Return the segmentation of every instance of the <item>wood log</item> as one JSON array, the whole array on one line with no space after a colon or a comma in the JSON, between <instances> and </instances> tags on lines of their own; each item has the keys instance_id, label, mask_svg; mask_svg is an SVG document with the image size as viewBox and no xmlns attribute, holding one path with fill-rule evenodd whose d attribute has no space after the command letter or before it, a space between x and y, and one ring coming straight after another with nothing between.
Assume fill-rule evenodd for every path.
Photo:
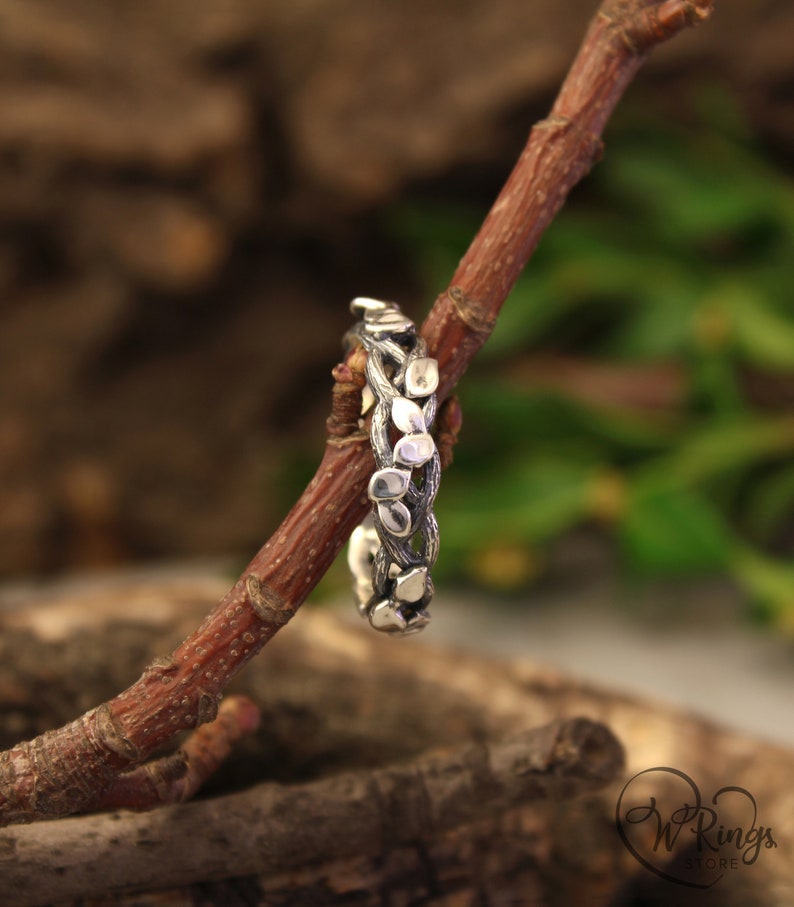
<instances>
[{"instance_id":1,"label":"wood log","mask_svg":"<svg viewBox=\"0 0 794 907\"><path fill-rule=\"evenodd\" d=\"M414 640L401 644L344 621L327 609L307 607L235 681L235 692L248 694L262 710L260 729L238 747L198 800L142 813L120 810L10 828L0 831L0 882L7 907L31 907L55 902L110 907L307 904L610 904L788 905L794 892L792 802L789 786L794 754L666 705L595 687L544 666L461 653ZM169 650L225 590L227 580L213 571L134 574L4 591L0 651L1 742L6 745L70 718L116 692L157 655ZM772 830L777 848L764 850L754 865L742 865L704 891L655 876L629 852L614 825L620 791L635 774L656 766L671 766L695 779L705 795L724 785L742 786L755 796L759 822Z\"/></svg>"}]
</instances>

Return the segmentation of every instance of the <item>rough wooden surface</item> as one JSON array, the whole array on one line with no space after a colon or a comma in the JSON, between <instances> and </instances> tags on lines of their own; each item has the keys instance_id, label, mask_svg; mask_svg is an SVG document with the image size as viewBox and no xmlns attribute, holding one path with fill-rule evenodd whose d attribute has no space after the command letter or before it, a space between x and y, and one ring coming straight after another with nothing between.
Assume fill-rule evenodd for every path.
<instances>
[{"instance_id":1,"label":"rough wooden surface","mask_svg":"<svg viewBox=\"0 0 794 907\"><path fill-rule=\"evenodd\" d=\"M597 689L547 667L520 662L502 662L414 641L405 646L344 622L322 609L306 609L236 680L236 691L248 693L262 708L260 732L239 747L205 793L210 798L144 815L122 812L5 829L0 841L0 880L42 875L40 862L26 862L42 843L71 866L81 861L73 843L100 836L82 850L94 880L91 907L126 907L300 904L485 904L570 905L694 904L788 907L794 888L790 854L794 841L791 752L714 725L691 714L621 692ZM134 677L141 665L169 648L215 600L227 581L215 575L190 573L144 578L133 576L6 595L14 610L4 615L0 683L3 739L66 720ZM773 829L778 847L705 892L662 881L640 866L622 845L614 825L615 804L623 783L635 773L659 764L675 767L697 779L704 792L726 784L745 786L756 797L760 820ZM627 768L600 793L511 804L464 796L477 785L451 769L463 756L577 716L608 725L626 747ZM406 825L415 790L399 788L432 767L464 784L463 813L452 823ZM337 821L333 853L322 835L291 827L289 813L272 808L293 796L316 826ZM394 804L405 803L406 813L383 814L358 790L374 790L373 778L400 778ZM260 841L225 870L207 857L226 842ZM19 885L8 904L41 905L27 885ZM115 849L106 877L92 860L97 847ZM136 892L112 892L115 885L137 878ZM147 883L146 866L157 863L155 891ZM360 831L376 821L377 842Z\"/></svg>"}]
</instances>

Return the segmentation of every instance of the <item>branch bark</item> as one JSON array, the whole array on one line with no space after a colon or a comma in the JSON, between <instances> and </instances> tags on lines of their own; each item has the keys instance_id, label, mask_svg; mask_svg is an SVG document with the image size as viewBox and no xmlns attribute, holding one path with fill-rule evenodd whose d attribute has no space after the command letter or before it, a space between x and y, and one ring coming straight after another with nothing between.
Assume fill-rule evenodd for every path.
<instances>
[{"instance_id":1,"label":"branch bark","mask_svg":"<svg viewBox=\"0 0 794 907\"><path fill-rule=\"evenodd\" d=\"M790 907L794 867L785 857L794 843L790 797L782 796L794 766L794 751L718 726L682 708L596 686L542 665L440 647L423 637L406 646L374 633L350 614L338 618L326 608L310 608L234 681L235 691L260 704L263 725L221 768L208 799L142 814L125 811L0 829L0 872L4 897L28 906L62 900L85 883L73 904L100 907L188 907L356 903L371 907L407 903L515 903L561 907L576 904L669 903L670 884L639 865L615 831L615 806L623 785L648 766L676 766L695 779L704 795L732 783L753 792L761 824L772 829L778 846L714 886L712 899L701 890L688 907ZM5 652L23 652L18 665L0 658L0 683L11 702L15 688L28 698L15 709L43 721L69 706L28 696L30 690L52 684L70 690L66 700L97 690L110 697L119 687L119 670L132 677L143 654L172 647L226 589L222 576L189 568L181 572L109 575L93 586L59 583L15 596L14 612L1 617ZM520 754L552 752L553 727L577 727L582 716L613 731L626 749L626 766L611 783L599 769L611 749L598 732L592 754L574 742L589 780L576 797L577 783L563 788L561 770L542 799L533 798L533 779L542 785L556 760L530 763L530 776L522 780ZM427 779L437 811L411 835L413 808L423 806L415 780L420 776ZM403 785L395 797L376 800L373 779ZM748 821L739 803L734 813L719 816L726 828ZM118 604L149 604L122 620ZM362 834L379 814L381 836ZM674 804L664 788L654 789L661 803ZM493 756L487 764L477 760L486 748Z\"/></svg>"},{"instance_id":2,"label":"branch bark","mask_svg":"<svg viewBox=\"0 0 794 907\"><path fill-rule=\"evenodd\" d=\"M443 832L546 798L566 799L600 788L617 776L623 767L623 748L607 728L586 718L574 718L526 731L495 743L467 744L446 752L430 753L408 764L342 774L300 785L259 784L243 792L162 810L154 817L147 814L126 817L122 828L114 814L75 818L0 834L10 857L1 861L7 907L29 907L104 894L112 887L168 888L201 880L281 872L307 863L373 857L400 846L429 844ZM196 834L196 829L222 829L222 833L206 836ZM55 852L58 873L40 871L51 863ZM169 854L167 860L151 861L151 853Z\"/></svg>"},{"instance_id":3,"label":"branch bark","mask_svg":"<svg viewBox=\"0 0 794 907\"><path fill-rule=\"evenodd\" d=\"M65 815L82 809L125 772L139 765L179 732L215 719L220 695L232 677L286 624L331 564L368 507L364 488L374 465L366 436L351 425L350 414L360 382L360 363L355 354L347 361L346 388L336 387L331 426L347 425L351 431L331 431L318 472L277 531L256 555L212 613L171 655L155 660L128 689L64 727L18 745L0 756L0 823L5 824ZM710 0L606 0L594 18L548 118L534 126L524 151L446 290L437 300L421 330L441 368L440 398L446 398L492 330L500 309L542 234L571 191L601 154L601 134L614 107L652 47L711 13Z\"/></svg>"},{"instance_id":4,"label":"branch bark","mask_svg":"<svg viewBox=\"0 0 794 907\"><path fill-rule=\"evenodd\" d=\"M93 800L84 805L84 811L128 809L145 810L167 803L180 803L192 798L207 779L213 775L242 737L256 730L259 723L259 710L255 703L243 696L231 696L222 703L216 720L197 729L177 752L145 763L119 776Z\"/></svg>"}]
</instances>

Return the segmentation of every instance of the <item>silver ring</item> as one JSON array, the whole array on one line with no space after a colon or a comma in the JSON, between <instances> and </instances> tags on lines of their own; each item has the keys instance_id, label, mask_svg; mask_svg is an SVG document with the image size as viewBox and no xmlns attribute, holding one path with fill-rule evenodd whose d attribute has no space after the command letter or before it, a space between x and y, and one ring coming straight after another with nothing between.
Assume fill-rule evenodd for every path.
<instances>
[{"instance_id":1,"label":"silver ring","mask_svg":"<svg viewBox=\"0 0 794 907\"><path fill-rule=\"evenodd\" d=\"M368 496L373 505L371 515L351 534L348 556L359 611L377 631L405 635L421 631L430 621L427 608L434 591L430 573L438 554L439 535L433 507L440 479L440 459L430 431L436 412L436 391L439 379L437 360L427 356L427 344L416 332L415 325L401 313L396 304L362 297L352 300L350 311L361 319L349 333L368 352L362 417L374 406L370 426L370 440L377 467L368 484Z\"/></svg>"}]
</instances>

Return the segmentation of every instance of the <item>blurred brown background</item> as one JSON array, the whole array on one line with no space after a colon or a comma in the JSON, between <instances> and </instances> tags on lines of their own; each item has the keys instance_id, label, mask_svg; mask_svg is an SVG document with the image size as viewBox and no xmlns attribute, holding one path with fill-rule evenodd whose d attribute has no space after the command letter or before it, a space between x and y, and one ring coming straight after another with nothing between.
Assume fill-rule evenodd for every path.
<instances>
[{"instance_id":1,"label":"blurred brown background","mask_svg":"<svg viewBox=\"0 0 794 907\"><path fill-rule=\"evenodd\" d=\"M402 194L459 196L486 205L506 175L533 121L543 115L596 6L595 0L518 0L375 3L358 0L300 0L287 4L237 0L141 0L109 4L98 0L1 0L0 5L0 574L13 575L152 558L252 552L291 503L292 476L320 454L332 367L350 320L346 302L357 293L398 298L417 319L428 305L403 251L380 226L379 213ZM794 146L793 6L778 0L717 0L713 20L657 52L631 92L663 117L687 116L679 102L685 86L701 78L718 81L734 96L766 146L784 162Z\"/></svg>"}]
</instances>

